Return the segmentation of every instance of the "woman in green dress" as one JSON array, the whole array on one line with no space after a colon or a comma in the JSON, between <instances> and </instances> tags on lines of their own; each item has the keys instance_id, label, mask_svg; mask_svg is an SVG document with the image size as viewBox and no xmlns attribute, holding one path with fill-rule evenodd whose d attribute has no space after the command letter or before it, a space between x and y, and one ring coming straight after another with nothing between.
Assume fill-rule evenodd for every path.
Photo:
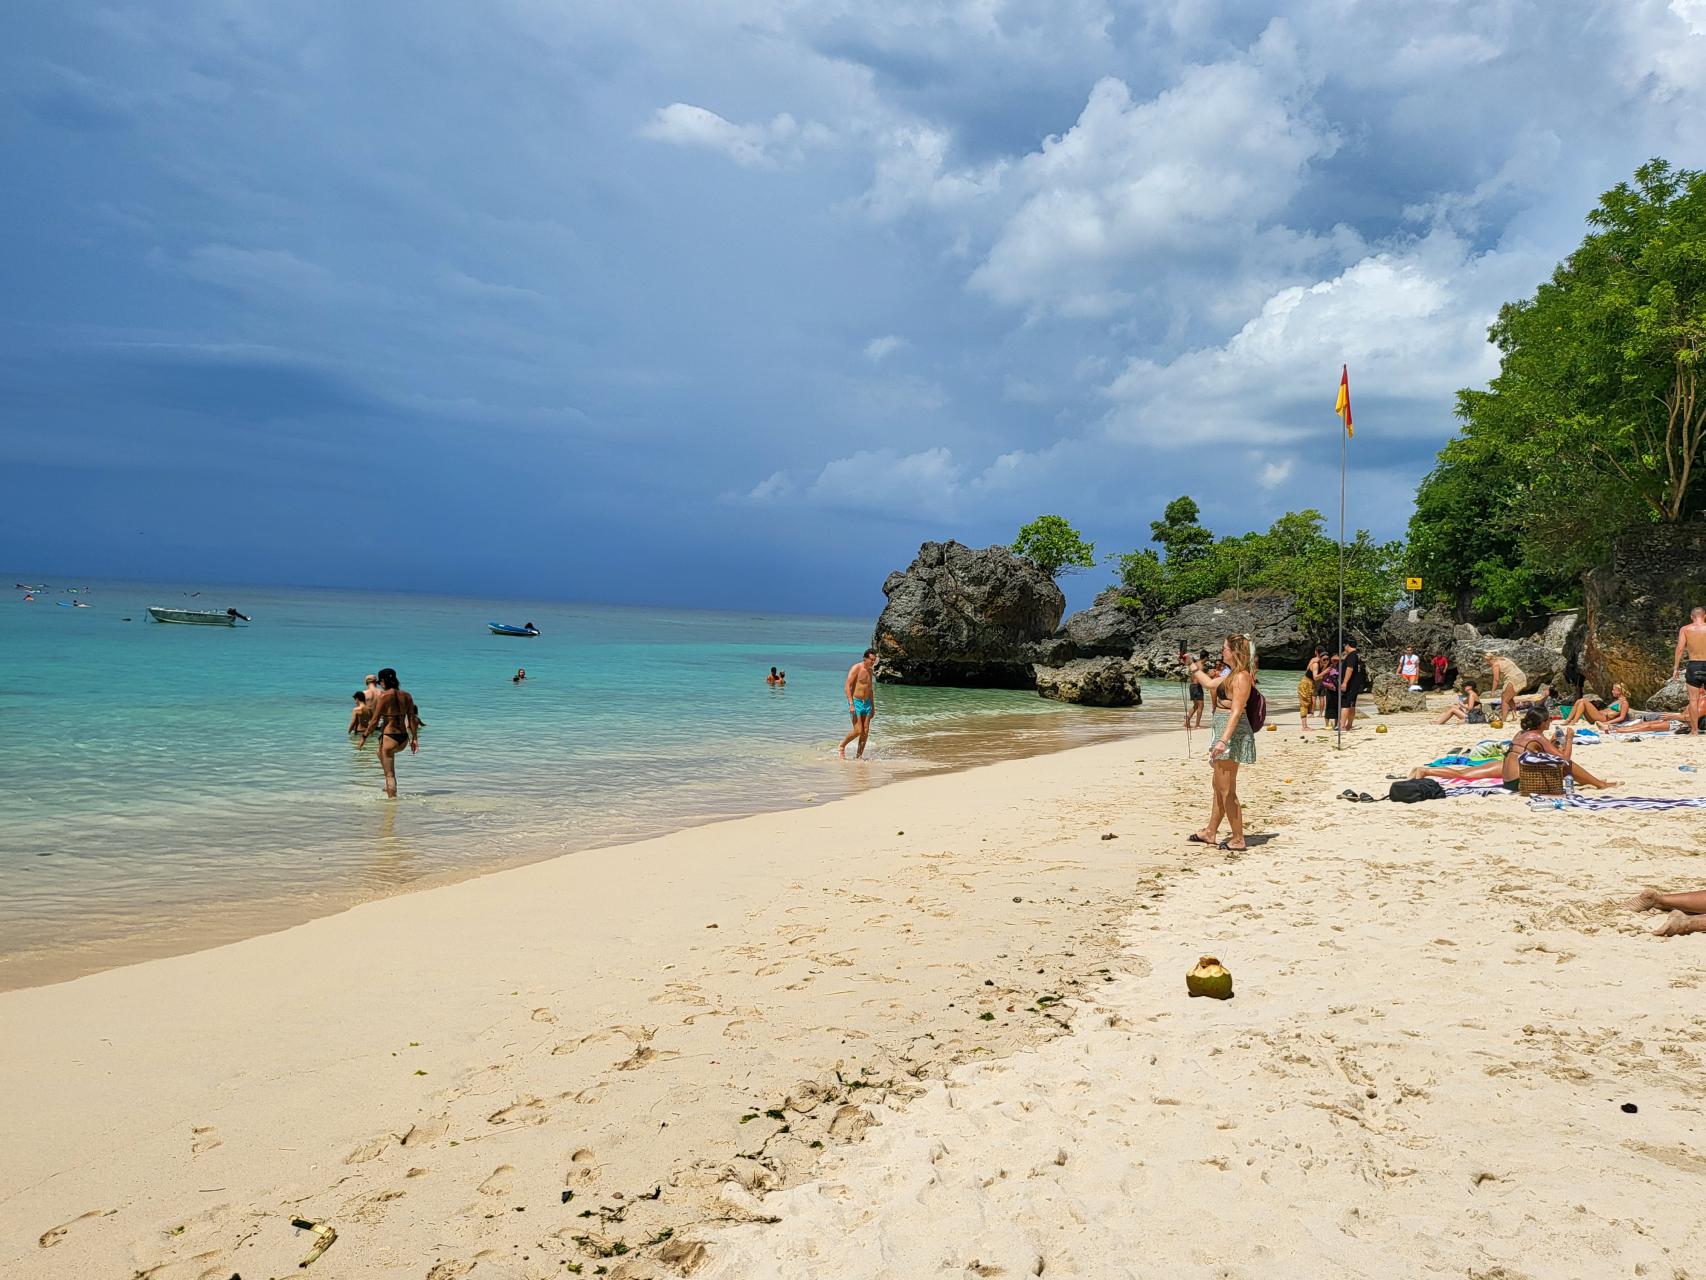
<instances>
[{"instance_id":1,"label":"woman in green dress","mask_svg":"<svg viewBox=\"0 0 1706 1280\"><path fill-rule=\"evenodd\" d=\"M1222 650L1223 670L1213 677L1202 671L1195 677L1216 698L1213 725L1214 740L1210 752L1212 772L1212 801L1208 826L1190 836L1191 843L1216 844L1219 826L1224 816L1230 827L1230 839L1218 843L1220 848L1237 852L1245 849L1242 808L1236 790L1239 765L1256 763L1255 738L1246 711L1255 683L1254 661L1249 638L1240 634L1226 636Z\"/></svg>"}]
</instances>

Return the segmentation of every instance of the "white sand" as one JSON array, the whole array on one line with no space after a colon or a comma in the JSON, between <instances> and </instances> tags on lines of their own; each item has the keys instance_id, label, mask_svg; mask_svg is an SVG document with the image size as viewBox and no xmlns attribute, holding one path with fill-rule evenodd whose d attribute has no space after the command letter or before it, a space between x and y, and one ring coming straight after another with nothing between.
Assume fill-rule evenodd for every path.
<instances>
[{"instance_id":1,"label":"white sand","mask_svg":"<svg viewBox=\"0 0 1706 1280\"><path fill-rule=\"evenodd\" d=\"M1285 733L1261 735L1262 762L1245 773L1253 830L1273 837L1237 858L1181 843L1203 812L1207 771L1170 735L900 784L824 808L746 819L597 855L579 855L379 903L266 938L0 997L0 1276L539 1278L569 1274L742 1276L1563 1276L1700 1274L1706 1206L1706 936L1659 940L1614 905L1643 883L1706 888L1698 847L1706 815L1537 812L1503 794L1400 807L1334 801L1469 735L1410 722L1337 753ZM1647 794L1699 794L1692 742L1667 741L1583 748L1583 761ZM1182 974L1206 950L1233 969L1239 996L1226 1004L1185 998ZM339 1239L306 1273L296 1215L333 1224Z\"/></svg>"}]
</instances>

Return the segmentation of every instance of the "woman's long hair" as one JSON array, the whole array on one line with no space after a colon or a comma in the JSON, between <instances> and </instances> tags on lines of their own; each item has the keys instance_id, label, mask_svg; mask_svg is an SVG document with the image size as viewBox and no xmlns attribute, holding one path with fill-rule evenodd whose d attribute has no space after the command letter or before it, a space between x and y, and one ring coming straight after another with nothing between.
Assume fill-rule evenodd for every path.
<instances>
[{"instance_id":1,"label":"woman's long hair","mask_svg":"<svg viewBox=\"0 0 1706 1280\"><path fill-rule=\"evenodd\" d=\"M378 683L383 690L397 690L400 686L396 671L390 668L385 668L378 672Z\"/></svg>"},{"instance_id":2,"label":"woman's long hair","mask_svg":"<svg viewBox=\"0 0 1706 1280\"><path fill-rule=\"evenodd\" d=\"M1254 652L1252 642L1248 636L1240 634L1230 634L1225 637L1225 645L1230 655L1233 674L1254 671Z\"/></svg>"}]
</instances>

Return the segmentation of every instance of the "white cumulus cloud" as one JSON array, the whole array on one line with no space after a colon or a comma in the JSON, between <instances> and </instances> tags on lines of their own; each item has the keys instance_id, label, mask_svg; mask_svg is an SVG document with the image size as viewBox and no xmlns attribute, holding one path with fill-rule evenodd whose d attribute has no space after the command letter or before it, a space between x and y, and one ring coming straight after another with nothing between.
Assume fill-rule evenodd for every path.
<instances>
[{"instance_id":1,"label":"white cumulus cloud","mask_svg":"<svg viewBox=\"0 0 1706 1280\"><path fill-rule=\"evenodd\" d=\"M797 160L806 148L824 143L830 136L828 131L817 124L800 125L790 114L782 113L765 123L737 124L704 107L676 101L658 109L639 131L642 137L679 146L718 151L742 167L763 168Z\"/></svg>"}]
</instances>

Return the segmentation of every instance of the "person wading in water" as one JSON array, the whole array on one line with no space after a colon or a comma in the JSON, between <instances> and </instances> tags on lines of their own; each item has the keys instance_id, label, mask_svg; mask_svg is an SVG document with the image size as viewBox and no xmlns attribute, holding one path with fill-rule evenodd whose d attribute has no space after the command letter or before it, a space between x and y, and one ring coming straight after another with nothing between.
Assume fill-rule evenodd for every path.
<instances>
[{"instance_id":1,"label":"person wading in water","mask_svg":"<svg viewBox=\"0 0 1706 1280\"><path fill-rule=\"evenodd\" d=\"M363 747L370 733L379 732L378 752L384 775L384 790L387 797L396 799L397 791L395 755L406 743L414 754L419 752L420 721L417 707L411 695L400 687L395 669L385 668L378 673L378 684L381 691L376 706L358 743Z\"/></svg>"}]
</instances>

